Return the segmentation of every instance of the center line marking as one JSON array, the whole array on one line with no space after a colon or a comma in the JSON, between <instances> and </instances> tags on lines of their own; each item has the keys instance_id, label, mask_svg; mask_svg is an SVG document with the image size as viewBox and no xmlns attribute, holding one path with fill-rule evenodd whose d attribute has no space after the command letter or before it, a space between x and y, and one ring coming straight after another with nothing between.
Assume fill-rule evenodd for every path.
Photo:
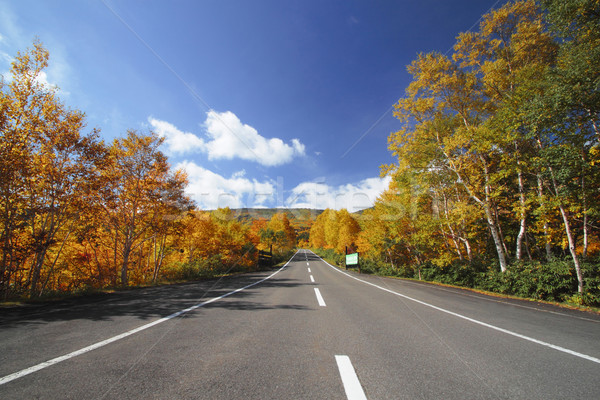
<instances>
[{"instance_id":1,"label":"center line marking","mask_svg":"<svg viewBox=\"0 0 600 400\"><path fill-rule=\"evenodd\" d=\"M311 272L311 268L308 268L308 272L310 273Z\"/></svg>"},{"instance_id":2,"label":"center line marking","mask_svg":"<svg viewBox=\"0 0 600 400\"><path fill-rule=\"evenodd\" d=\"M307 266L309 266L309 262L307 260Z\"/></svg>"},{"instance_id":3,"label":"center line marking","mask_svg":"<svg viewBox=\"0 0 600 400\"><path fill-rule=\"evenodd\" d=\"M312 275L310 275L310 279L313 284L315 281Z\"/></svg>"},{"instance_id":4,"label":"center line marking","mask_svg":"<svg viewBox=\"0 0 600 400\"><path fill-rule=\"evenodd\" d=\"M326 305L322 296L318 288L314 288L315 294L317 298L319 306L325 307Z\"/></svg>"},{"instance_id":5,"label":"center line marking","mask_svg":"<svg viewBox=\"0 0 600 400\"><path fill-rule=\"evenodd\" d=\"M345 391L348 400L358 400L367 399L353 366L348 356L344 355L335 355L336 360L339 371Z\"/></svg>"}]
</instances>

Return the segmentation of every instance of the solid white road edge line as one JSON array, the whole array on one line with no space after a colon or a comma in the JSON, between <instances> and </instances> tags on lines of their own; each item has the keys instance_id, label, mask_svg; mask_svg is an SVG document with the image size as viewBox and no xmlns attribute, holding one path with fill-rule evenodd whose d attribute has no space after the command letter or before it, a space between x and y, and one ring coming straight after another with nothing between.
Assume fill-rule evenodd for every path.
<instances>
[{"instance_id":1,"label":"solid white road edge line","mask_svg":"<svg viewBox=\"0 0 600 400\"><path fill-rule=\"evenodd\" d=\"M565 353L600 364L600 359L592 356L581 353L559 346L549 343L527 336L515 332L468 317L440 307L410 297L402 294L355 277L333 266L321 258L322 261L335 270L349 277L358 281L395 295L420 304L437 310L442 312L468 321L506 334L550 348Z\"/></svg>"},{"instance_id":2,"label":"solid white road edge line","mask_svg":"<svg viewBox=\"0 0 600 400\"><path fill-rule=\"evenodd\" d=\"M219 300L259 284L271 278L281 271L291 262L298 252L298 250L284 266L265 278L258 281L222 295L179 311L172 314L136 328L94 344L53 359L41 363L6 376L0 378L0 386L14 380L45 368L104 346L149 328L177 317L183 314Z\"/></svg>"},{"instance_id":3,"label":"solid white road edge line","mask_svg":"<svg viewBox=\"0 0 600 400\"><path fill-rule=\"evenodd\" d=\"M344 355L335 355L335 357L339 371L345 391L348 400L366 400L366 396L350 360L348 356Z\"/></svg>"},{"instance_id":4,"label":"solid white road edge line","mask_svg":"<svg viewBox=\"0 0 600 400\"><path fill-rule=\"evenodd\" d=\"M319 306L325 307L326 305L322 296L318 288L314 288L315 294L317 298Z\"/></svg>"}]
</instances>

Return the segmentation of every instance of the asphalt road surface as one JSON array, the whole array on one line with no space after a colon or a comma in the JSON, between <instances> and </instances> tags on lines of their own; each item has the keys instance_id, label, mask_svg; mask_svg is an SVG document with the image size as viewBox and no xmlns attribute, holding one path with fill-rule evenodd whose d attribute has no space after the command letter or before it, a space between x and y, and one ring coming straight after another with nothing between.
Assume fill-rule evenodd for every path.
<instances>
[{"instance_id":1,"label":"asphalt road surface","mask_svg":"<svg viewBox=\"0 0 600 400\"><path fill-rule=\"evenodd\" d=\"M0 310L0 399L406 399L600 399L600 320L599 315L528 302L486 296L472 292L413 282L362 275L333 268L308 251L300 250L284 268L211 281L136 290L28 308Z\"/></svg>"}]
</instances>

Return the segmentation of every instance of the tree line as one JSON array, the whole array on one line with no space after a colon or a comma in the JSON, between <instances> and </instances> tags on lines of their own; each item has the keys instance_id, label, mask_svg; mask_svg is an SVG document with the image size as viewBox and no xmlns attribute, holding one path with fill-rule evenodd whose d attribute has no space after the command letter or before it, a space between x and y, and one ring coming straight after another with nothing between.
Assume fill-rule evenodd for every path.
<instances>
[{"instance_id":1,"label":"tree line","mask_svg":"<svg viewBox=\"0 0 600 400\"><path fill-rule=\"evenodd\" d=\"M580 302L600 301L600 285L597 256L600 250L600 191L600 2L596 0L529 0L511 2L483 16L478 31L460 33L450 54L435 52L419 55L407 68L413 79L395 108L395 115L402 127L389 136L389 149L398 161L381 169L393 178L388 190L359 218L361 230L353 242L365 257L394 269L407 267L418 276L425 265L438 269L440 274L496 274L499 280L506 280L519 270L540 270L560 260L569 260L569 267L560 273L575 283L571 287ZM321 241L311 236L311 242L320 247Z\"/></svg>"},{"instance_id":2,"label":"tree line","mask_svg":"<svg viewBox=\"0 0 600 400\"><path fill-rule=\"evenodd\" d=\"M212 212L198 211L185 192L188 182L184 170L172 171L166 156L159 150L164 139L151 132L127 131L126 135L108 144L101 140L98 128L86 132L85 113L65 107L55 90L38 79L48 65L49 53L37 40L33 48L16 56L10 72L0 83L0 299L35 297L48 293L156 282L163 279L186 279L235 270L255 269L256 249L274 248L278 255L295 248L295 232L285 214L276 214L269 220L255 220L251 224L238 222L229 209Z\"/></svg>"}]
</instances>

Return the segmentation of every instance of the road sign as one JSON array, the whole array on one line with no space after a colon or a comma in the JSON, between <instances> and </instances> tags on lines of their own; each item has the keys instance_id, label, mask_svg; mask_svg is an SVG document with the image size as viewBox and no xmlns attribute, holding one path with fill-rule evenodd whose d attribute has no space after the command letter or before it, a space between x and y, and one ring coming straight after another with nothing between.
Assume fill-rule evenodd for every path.
<instances>
[{"instance_id":1,"label":"road sign","mask_svg":"<svg viewBox=\"0 0 600 400\"><path fill-rule=\"evenodd\" d=\"M346 266L353 265L358 265L359 261L359 254L357 253L352 253L354 254L350 254L346 255Z\"/></svg>"}]
</instances>

